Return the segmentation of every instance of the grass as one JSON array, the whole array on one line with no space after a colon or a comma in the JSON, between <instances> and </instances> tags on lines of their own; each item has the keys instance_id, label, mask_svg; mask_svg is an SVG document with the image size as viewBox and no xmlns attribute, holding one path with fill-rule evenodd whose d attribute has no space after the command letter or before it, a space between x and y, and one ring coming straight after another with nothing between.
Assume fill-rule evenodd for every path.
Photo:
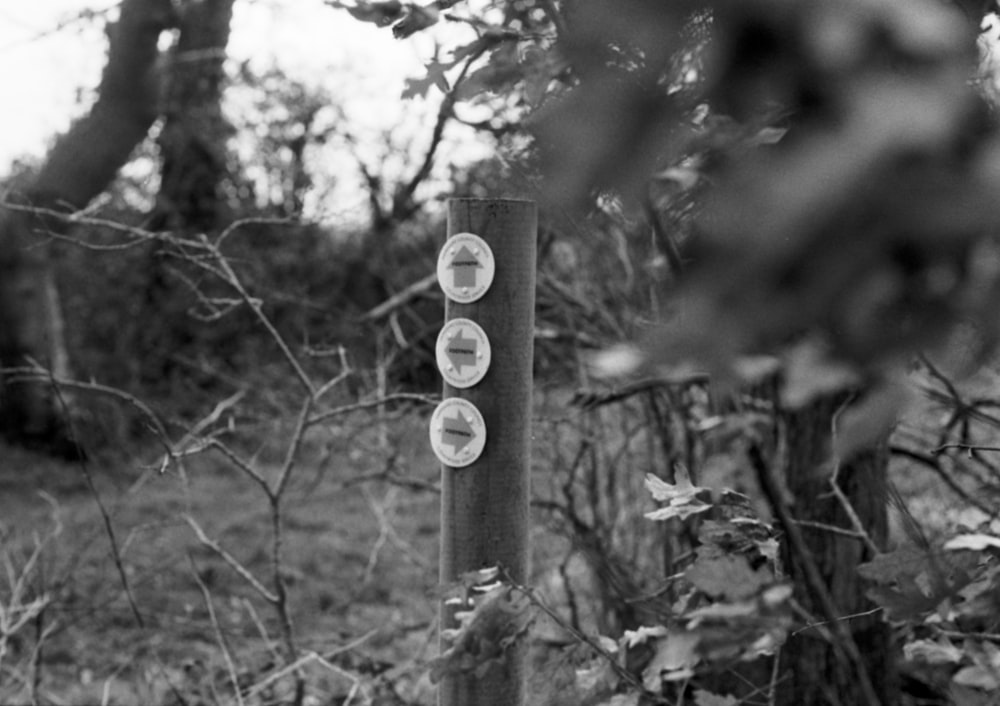
<instances>
[{"instance_id":1,"label":"grass","mask_svg":"<svg viewBox=\"0 0 1000 706\"><path fill-rule=\"evenodd\" d=\"M186 480L175 473L138 475L126 465L90 464L98 494L108 508L125 575L143 624L130 608L94 495L88 491L79 467L62 465L17 449L0 447L0 515L3 525L1 551L13 580L23 573L31 596L48 596L47 608L9 640L8 653L0 667L0 703L106 704L236 702L200 583L210 594L220 632L239 667L237 677L244 688L264 681L282 666L273 653L279 632L273 610L241 576L199 541L185 517L190 515L213 539L271 589L270 512L260 488L220 461L206 457L189 464ZM437 576L437 494L403 489L384 482L351 483L351 479L394 463L397 475L432 483L438 471L429 450L414 448L415 432L403 423L392 441L398 456L395 462L368 448L363 434L354 435L350 444L363 454L329 453L350 463L324 466L317 448L293 478L284 499L284 572L300 649L330 656L330 664L308 678L313 700L348 694L354 683L348 675L372 676L393 667L393 685L410 701L422 699L428 689L419 666L433 643ZM26 571L25 562L36 540L59 529L35 566ZM262 703L281 698L286 679L278 679L249 701ZM0 599L10 595L0 584Z\"/></svg>"}]
</instances>

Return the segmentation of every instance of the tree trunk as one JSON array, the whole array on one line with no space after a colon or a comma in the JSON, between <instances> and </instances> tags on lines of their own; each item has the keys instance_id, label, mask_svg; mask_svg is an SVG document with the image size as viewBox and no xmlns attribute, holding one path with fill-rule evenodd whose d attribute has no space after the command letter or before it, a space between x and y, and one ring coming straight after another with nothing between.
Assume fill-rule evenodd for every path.
<instances>
[{"instance_id":1,"label":"tree trunk","mask_svg":"<svg viewBox=\"0 0 1000 706\"><path fill-rule=\"evenodd\" d=\"M181 10L179 39L171 51L167 64L163 127L157 140L161 161L160 171L161 181L155 208L147 226L152 230L166 230L178 238L216 231L231 219L227 203L226 187L231 184L227 142L233 131L222 110L222 98L226 80L224 64L229 37L234 0L204 0L200 2L187 2ZM167 251L177 251L172 245L157 243L150 250L144 273L146 279L139 317L155 323L142 329L134 346L144 358L141 376L144 383L156 385L170 379L177 367L176 354L191 352L182 349L184 344L192 342L192 330L197 326L188 313L188 286L168 271L167 264L184 269L183 257L167 257ZM199 272L189 272L189 282L199 282Z\"/></svg>"},{"instance_id":2,"label":"tree trunk","mask_svg":"<svg viewBox=\"0 0 1000 706\"><path fill-rule=\"evenodd\" d=\"M66 221L30 209L70 212L80 209L107 187L158 116L158 83L155 73L159 35L173 24L174 14L170 0L123 0L118 21L108 27L109 43L108 59L93 108L58 139L35 177L16 187L9 201L23 208L0 211L0 368L19 367L33 360L59 377L70 374L70 361L64 337L58 290L50 259L49 236L67 232ZM16 442L45 446L65 440L65 423L54 393L48 385L19 382L8 373L0 382L0 432Z\"/></svg>"},{"instance_id":3,"label":"tree trunk","mask_svg":"<svg viewBox=\"0 0 1000 706\"><path fill-rule=\"evenodd\" d=\"M796 523L806 552L797 551L792 541L784 541L783 564L795 587L795 598L819 627L805 629L790 637L781 650L778 704L785 706L854 706L872 704L872 695L884 706L898 703L898 691L889 628L879 612L865 616L875 607L864 595L864 588L855 567L873 558L870 548L859 539ZM781 416L785 442L784 479L791 498L791 513L795 520L853 530L852 522L841 501L830 491L834 464L831 450L835 417L846 401L840 395L821 399L803 410L787 411ZM884 550L887 534L886 476L888 465L887 443L843 460L837 472L838 485L873 543ZM809 576L809 561L814 565L826 596L822 596ZM846 627L857 650L854 654L843 633L837 634ZM830 605L840 624L830 624ZM865 688L866 678L872 689Z\"/></svg>"},{"instance_id":4,"label":"tree trunk","mask_svg":"<svg viewBox=\"0 0 1000 706\"><path fill-rule=\"evenodd\" d=\"M229 36L234 0L204 0L200 2L188 2L181 11L179 40L171 51L167 74L163 129L158 140L162 158L161 181L157 207L161 222L170 230L192 230L211 231L228 218L224 208L227 200L222 189L229 175L227 142L233 131L223 114L221 101L226 77L223 68Z\"/></svg>"}]
</instances>

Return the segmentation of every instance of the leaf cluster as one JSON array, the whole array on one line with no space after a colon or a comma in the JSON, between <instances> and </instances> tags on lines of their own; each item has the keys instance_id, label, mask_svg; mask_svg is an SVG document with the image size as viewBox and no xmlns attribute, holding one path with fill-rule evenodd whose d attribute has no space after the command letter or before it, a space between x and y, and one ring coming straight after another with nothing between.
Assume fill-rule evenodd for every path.
<instances>
[{"instance_id":1,"label":"leaf cluster","mask_svg":"<svg viewBox=\"0 0 1000 706\"><path fill-rule=\"evenodd\" d=\"M961 705L987 703L1000 689L1000 650L996 643L1000 619L1000 538L985 526L981 531L957 535L944 543L940 552L903 547L858 567L859 573L870 582L869 597L884 610L886 618L900 626L906 638L903 648L904 656L923 681L935 684Z\"/></svg>"},{"instance_id":2,"label":"leaf cluster","mask_svg":"<svg viewBox=\"0 0 1000 706\"><path fill-rule=\"evenodd\" d=\"M442 631L441 636L446 646L441 655L430 663L431 681L438 682L444 675L470 673L481 679L491 668L504 666L509 651L522 642L533 619L530 601L524 591L498 580L499 568L493 568L464 575L447 590L444 602L454 617L456 626Z\"/></svg>"}]
</instances>

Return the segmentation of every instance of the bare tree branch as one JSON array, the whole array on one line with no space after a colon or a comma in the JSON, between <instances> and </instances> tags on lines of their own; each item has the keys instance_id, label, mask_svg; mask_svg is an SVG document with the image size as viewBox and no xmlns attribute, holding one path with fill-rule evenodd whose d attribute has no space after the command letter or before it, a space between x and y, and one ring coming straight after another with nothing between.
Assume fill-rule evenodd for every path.
<instances>
[{"instance_id":1,"label":"bare tree branch","mask_svg":"<svg viewBox=\"0 0 1000 706\"><path fill-rule=\"evenodd\" d=\"M428 405L435 405L440 401L437 396L414 393L393 393L380 398L340 406L317 414L310 418L307 423L308 427L328 421L333 418L355 412L378 407L391 402L405 401L416 402Z\"/></svg>"},{"instance_id":2,"label":"bare tree branch","mask_svg":"<svg viewBox=\"0 0 1000 706\"><path fill-rule=\"evenodd\" d=\"M241 706L245 703L240 689L236 667L227 641L219 623L213 604L211 593L199 574L197 565L189 552L188 559L192 574L202 594L209 616L210 621L218 644L223 654L232 688L238 704Z\"/></svg>"},{"instance_id":3,"label":"bare tree branch","mask_svg":"<svg viewBox=\"0 0 1000 706\"><path fill-rule=\"evenodd\" d=\"M434 287L437 281L437 273L432 273L411 284L382 303L371 309L360 317L361 322L374 322L404 306Z\"/></svg>"},{"instance_id":4,"label":"bare tree branch","mask_svg":"<svg viewBox=\"0 0 1000 706\"><path fill-rule=\"evenodd\" d=\"M748 454L764 493L787 537L792 551L802 566L809 587L813 593L827 621L833 624L838 639L833 641L834 651L838 657L850 663L859 681L868 706L879 706L879 701L866 666L851 632L844 625L811 553L787 505L779 485L756 444L750 446Z\"/></svg>"},{"instance_id":5,"label":"bare tree branch","mask_svg":"<svg viewBox=\"0 0 1000 706\"><path fill-rule=\"evenodd\" d=\"M223 560L267 601L275 605L278 601L278 597L268 589L245 567L234 557L220 545L209 537L191 515L185 514L184 519L195 533L199 541Z\"/></svg>"}]
</instances>

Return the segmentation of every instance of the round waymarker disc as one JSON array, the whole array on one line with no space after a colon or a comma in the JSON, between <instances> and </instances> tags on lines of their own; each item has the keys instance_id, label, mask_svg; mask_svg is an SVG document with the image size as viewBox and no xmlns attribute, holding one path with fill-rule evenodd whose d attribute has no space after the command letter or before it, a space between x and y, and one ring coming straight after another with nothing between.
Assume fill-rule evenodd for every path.
<instances>
[{"instance_id":1,"label":"round waymarker disc","mask_svg":"<svg viewBox=\"0 0 1000 706\"><path fill-rule=\"evenodd\" d=\"M442 401L436 408L431 417L430 426L430 438L432 449L441 463L447 466L458 468L468 466L481 456L486 440L486 427L481 413L471 402L460 398L449 398Z\"/></svg>"},{"instance_id":2,"label":"round waymarker disc","mask_svg":"<svg viewBox=\"0 0 1000 706\"><path fill-rule=\"evenodd\" d=\"M437 267L438 283L448 298L459 303L471 303L483 296L493 282L495 271L495 261L492 251L483 239L473 233L459 233L449 238L440 251Z\"/></svg>"},{"instance_id":3,"label":"round waymarker disc","mask_svg":"<svg viewBox=\"0 0 1000 706\"><path fill-rule=\"evenodd\" d=\"M491 348L487 335L479 325L470 319L462 318L455 318L446 323L438 336L436 346L436 362L443 378L451 386L462 389L474 386L485 376L491 361Z\"/></svg>"}]
</instances>

